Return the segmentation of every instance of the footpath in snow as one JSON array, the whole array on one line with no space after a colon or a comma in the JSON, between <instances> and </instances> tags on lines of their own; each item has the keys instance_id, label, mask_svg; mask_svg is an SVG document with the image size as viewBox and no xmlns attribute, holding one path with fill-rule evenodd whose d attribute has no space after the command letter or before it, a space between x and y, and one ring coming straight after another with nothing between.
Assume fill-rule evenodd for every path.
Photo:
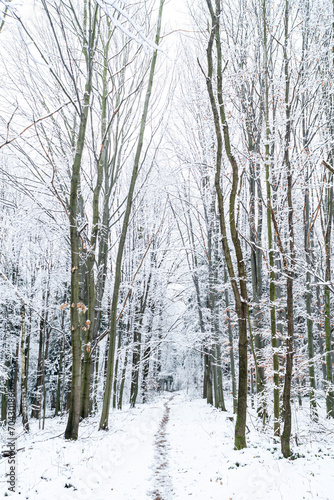
<instances>
[{"instance_id":1,"label":"footpath in snow","mask_svg":"<svg viewBox=\"0 0 334 500\"><path fill-rule=\"evenodd\" d=\"M226 500L294 500L311 499L334 500L334 455L333 450L334 423L321 419L322 423L310 425L307 417L308 407L294 410L294 432L296 436L293 449L301 457L294 460L286 460L281 457L278 445L273 445L270 428L263 435L255 424L255 414L250 412L248 416L248 449L240 451L233 451L234 424L230 412L220 412L209 406L202 399L191 400L183 393L165 393L152 403L139 406L135 409L112 412L109 422L110 431L97 431L98 419L90 419L80 425L80 439L76 442L65 442L62 436L67 419L47 419L46 430L40 432L34 423L30 435L19 435L17 463L18 469L18 493L7 495L11 498L50 500L88 499L101 500L167 500L171 499ZM8 470L8 459L4 456L0 461L0 497L4 497L7 490L5 474ZM5 449L6 433L2 430L3 450Z\"/></svg>"}]
</instances>

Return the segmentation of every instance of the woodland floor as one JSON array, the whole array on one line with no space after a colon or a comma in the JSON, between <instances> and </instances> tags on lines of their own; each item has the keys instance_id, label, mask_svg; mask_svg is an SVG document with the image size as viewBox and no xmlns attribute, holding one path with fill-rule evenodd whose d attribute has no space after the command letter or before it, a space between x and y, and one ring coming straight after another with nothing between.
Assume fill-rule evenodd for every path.
<instances>
[{"instance_id":1,"label":"woodland floor","mask_svg":"<svg viewBox=\"0 0 334 500\"><path fill-rule=\"evenodd\" d=\"M308 416L308 403L306 399L302 408L294 407L293 416L293 442L294 460L284 460L280 454L279 445L273 443L271 426L263 432L254 410L249 407L248 422L248 449L240 451L233 451L234 425L231 412L220 412L209 406L202 399L193 399L185 393L176 392L157 396L155 401L136 408L113 412L110 417L108 432L97 431L98 418L91 418L80 425L80 436L78 442L65 442L62 436L66 423L66 418L47 419L45 431L38 430L38 422L33 422L31 433L27 435L18 434L18 445L20 450L17 455L18 485L16 494L8 493L10 498L50 500L86 499L103 500L167 500L171 499L270 500L334 499L334 423L320 416L318 424L311 423ZM0 498L7 495L6 475L9 459L3 456L0 460ZM2 428L0 435L3 444L2 451L6 449L6 431ZM22 427L18 424L18 433Z\"/></svg>"}]
</instances>

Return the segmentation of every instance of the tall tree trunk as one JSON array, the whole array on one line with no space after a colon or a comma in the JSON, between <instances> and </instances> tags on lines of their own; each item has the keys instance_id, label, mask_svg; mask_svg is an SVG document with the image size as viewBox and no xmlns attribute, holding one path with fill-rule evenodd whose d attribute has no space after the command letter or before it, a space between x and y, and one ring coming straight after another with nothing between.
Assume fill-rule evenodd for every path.
<instances>
[{"instance_id":1,"label":"tall tree trunk","mask_svg":"<svg viewBox=\"0 0 334 500\"><path fill-rule=\"evenodd\" d=\"M261 245L262 223L262 194L257 183L255 181L255 177L258 173L255 165L252 162L250 176L250 240L252 244L251 251L251 261L252 281L253 295L254 337L254 354L256 358L260 363L256 362L256 381L257 403L257 411L259 416L265 420L266 416L265 385L265 374L262 362L262 356L264 344L261 334L262 322L262 312L260 302L262 295L262 254L259 245ZM254 151L251 134L249 132L249 151ZM255 203L259 208L258 220L256 224ZM258 196L256 196L256 183L258 188ZM255 232L257 236L258 241L256 241Z\"/></svg>"},{"instance_id":2,"label":"tall tree trunk","mask_svg":"<svg viewBox=\"0 0 334 500\"><path fill-rule=\"evenodd\" d=\"M269 254L270 276L270 283L269 287L270 299L270 315L271 341L273 354L274 402L274 436L280 436L280 405L279 382L279 367L278 346L276 322L276 309L275 305L276 295L276 287L275 262L273 245L272 222L272 216L271 212L272 208L271 185L270 180L270 167L271 163L270 154L270 138L269 107L269 86L268 63L267 21L267 1L263 0L262 6L263 12L263 29L264 51L264 67L265 89L265 101L264 105L265 109L266 137L265 153L266 183L267 207L267 221L268 243Z\"/></svg>"},{"instance_id":3,"label":"tall tree trunk","mask_svg":"<svg viewBox=\"0 0 334 500\"><path fill-rule=\"evenodd\" d=\"M121 325L118 331L118 342L116 355L115 372L114 380L113 393L113 408L115 409L117 406L117 395L118 375L118 371L119 361L120 351L122 339L122 328Z\"/></svg>"},{"instance_id":4,"label":"tall tree trunk","mask_svg":"<svg viewBox=\"0 0 334 500\"><path fill-rule=\"evenodd\" d=\"M9 377L3 380L1 395L1 421L7 424L7 415L8 399ZM4 335L3 352L4 356L3 361L5 371L8 377L10 366L9 354L7 351L8 347L7 342L7 334L8 336L7 327L7 323L5 318L5 329ZM7 313L7 307L5 307L5 317L6 319Z\"/></svg>"},{"instance_id":5,"label":"tall tree trunk","mask_svg":"<svg viewBox=\"0 0 334 500\"><path fill-rule=\"evenodd\" d=\"M147 401L148 391L149 390L148 383L148 379L150 370L151 350L151 344L153 323L155 314L155 304L152 304L150 311L150 318L146 334L144 352L143 350L142 363L143 367L142 372L142 382L141 386L142 392L142 400L144 404Z\"/></svg>"},{"instance_id":6,"label":"tall tree trunk","mask_svg":"<svg viewBox=\"0 0 334 500\"><path fill-rule=\"evenodd\" d=\"M41 397L43 373L43 361L44 345L45 323L45 317L47 305L45 303L45 310L42 311L40 320L39 329L39 345L37 367L37 374L35 390L34 398L32 404L31 418L39 419L40 415L41 407ZM43 299L44 304L45 302L45 295Z\"/></svg>"},{"instance_id":7,"label":"tall tree trunk","mask_svg":"<svg viewBox=\"0 0 334 500\"><path fill-rule=\"evenodd\" d=\"M87 66L87 76L83 101L80 117L78 136L74 161L72 167L71 177L70 200L69 212L70 228L71 264L71 332L72 354L72 370L70 403L67 426L65 432L65 439L77 440L78 434L81 405L81 342L80 319L79 314L81 311L79 297L80 289L79 285L80 247L80 236L78 226L78 193L80 182L80 174L82 158L84 148L92 88L93 66L93 48L95 40L97 20L96 19L98 6L96 6L90 30L90 45L88 49Z\"/></svg>"},{"instance_id":8,"label":"tall tree trunk","mask_svg":"<svg viewBox=\"0 0 334 500\"><path fill-rule=\"evenodd\" d=\"M43 381L42 385L43 403L43 413L42 426L42 430L44 430L46 413L46 365L48 362L49 343L51 332L51 328L48 328L46 336L45 351L43 361Z\"/></svg>"},{"instance_id":9,"label":"tall tree trunk","mask_svg":"<svg viewBox=\"0 0 334 500\"><path fill-rule=\"evenodd\" d=\"M108 92L107 88L108 56L111 37L110 22L108 25L108 38L104 48L104 60L102 76L101 115L101 131L102 143L99 160L97 166L97 179L93 194L93 208L92 229L87 260L88 301L88 320L86 325L85 344L83 364L81 407L81 417L84 418L88 417L90 408L91 386L93 375L93 359L90 353L90 347L94 338L96 315L96 301L97 297L94 271L94 267L96 256L96 249L99 233L100 214L99 207L100 196L103 180L104 173L107 173L108 153L108 140L106 136L107 130L107 104ZM101 301L104 291L104 283L101 290ZM109 196L105 196L105 202L109 204Z\"/></svg>"},{"instance_id":10,"label":"tall tree trunk","mask_svg":"<svg viewBox=\"0 0 334 500\"><path fill-rule=\"evenodd\" d=\"M213 386L214 400L215 407L220 409L226 411L224 399L221 360L221 349L219 335L219 314L217 300L218 272L219 258L219 241L216 237L214 241L214 237L219 231L219 227L217 227L218 218L215 209L215 191L212 192L212 200L210 204L210 211L209 216L205 210L208 228L207 243L208 241L208 265L209 279L208 302L208 307L210 311L210 316L211 338L210 336L211 346L209 360L211 366ZM212 386L211 391L212 394Z\"/></svg>"},{"instance_id":11,"label":"tall tree trunk","mask_svg":"<svg viewBox=\"0 0 334 500\"><path fill-rule=\"evenodd\" d=\"M334 394L332 382L332 345L331 322L331 314L330 287L326 284L324 287L325 322L326 346L326 378L327 382L326 399L327 416L334 419ZM327 224L325 236L326 271L325 274L325 282L330 284L331 278L331 237L333 213L333 173L328 173L328 186L329 184L327 200Z\"/></svg>"},{"instance_id":12,"label":"tall tree trunk","mask_svg":"<svg viewBox=\"0 0 334 500\"><path fill-rule=\"evenodd\" d=\"M3 352L3 356L2 361L4 365L5 373L7 374L7 378L3 378L3 381L1 397L1 421L6 424L7 422L8 395L10 379L10 358L8 340L8 308L6 304L4 307L4 333Z\"/></svg>"},{"instance_id":13,"label":"tall tree trunk","mask_svg":"<svg viewBox=\"0 0 334 500\"><path fill-rule=\"evenodd\" d=\"M122 409L123 400L124 388L126 375L127 363L128 363L129 349L126 349L125 352L125 357L123 366L122 371L121 379L120 384L120 389L118 403L118 409Z\"/></svg>"},{"instance_id":14,"label":"tall tree trunk","mask_svg":"<svg viewBox=\"0 0 334 500\"><path fill-rule=\"evenodd\" d=\"M141 321L139 321L138 327L135 320L134 335L133 347L132 362L131 380L130 393L130 407L135 407L136 402L138 393L139 385L139 376L141 353Z\"/></svg>"},{"instance_id":15,"label":"tall tree trunk","mask_svg":"<svg viewBox=\"0 0 334 500\"><path fill-rule=\"evenodd\" d=\"M204 358L204 383L205 391L203 394L205 398L206 396L207 403L213 405L213 375L212 370L211 353L211 349L210 351L206 345L205 349Z\"/></svg>"},{"instance_id":16,"label":"tall tree trunk","mask_svg":"<svg viewBox=\"0 0 334 500\"><path fill-rule=\"evenodd\" d=\"M56 400L55 412L55 416L58 416L60 411L61 405L61 385L63 374L64 366L63 368L64 360L64 354L65 344L64 337L63 337L60 349L59 358L59 364L57 381Z\"/></svg>"},{"instance_id":17,"label":"tall tree trunk","mask_svg":"<svg viewBox=\"0 0 334 500\"><path fill-rule=\"evenodd\" d=\"M208 66L207 87L214 119L217 142L215 185L218 201L220 225L224 255L235 300L235 308L238 318L239 344L239 368L238 401L237 415L235 429L235 449L241 449L246 447L246 436L247 384L248 375L247 368L247 350L248 346L247 331L247 307L248 301L246 281L246 272L244 259L236 223L235 206L239 181L239 172L237 162L232 152L228 125L226 119L222 88L222 60L219 21L220 13L220 1L216 0L216 10L214 11L211 0L207 0L208 7L211 15L212 27L207 52ZM233 266L231 254L228 242L224 209L224 200L220 182L222 157L223 137L224 139L225 152L232 169L232 185L229 203L229 214L230 232L236 258L238 273L238 278L236 277ZM217 87L218 107L216 101L212 84L213 70L213 45L216 40L217 62Z\"/></svg>"},{"instance_id":18,"label":"tall tree trunk","mask_svg":"<svg viewBox=\"0 0 334 500\"><path fill-rule=\"evenodd\" d=\"M286 261L287 287L287 339L286 344L287 348L286 357L286 365L283 394L284 422L284 426L281 438L281 449L283 456L287 458L291 455L290 445L291 429L291 387L293 363L294 323L294 307L293 292L295 255L292 190L292 170L289 156L291 129L291 106L289 92L290 85L289 62L287 50L289 31L289 0L285 1L285 30L284 53L285 92L286 125L285 142L284 161L287 173L287 190L288 212L289 256L291 262Z\"/></svg>"},{"instance_id":19,"label":"tall tree trunk","mask_svg":"<svg viewBox=\"0 0 334 500\"><path fill-rule=\"evenodd\" d=\"M232 382L232 387L233 409L233 413L237 414L237 389L236 385L235 366L234 354L233 339L233 333L231 323L231 317L228 292L227 288L225 288L225 301L227 320L228 335L229 339L230 351L230 366ZM225 268L224 272L224 276L225 284L227 283L227 273Z\"/></svg>"},{"instance_id":20,"label":"tall tree trunk","mask_svg":"<svg viewBox=\"0 0 334 500\"><path fill-rule=\"evenodd\" d=\"M314 354L312 307L311 274L310 270L312 263L312 250L311 246L313 241L312 228L310 228L310 167L308 159L306 159L305 172L305 186L304 209L304 243L307 267L306 276L306 304L308 348L309 368L309 379L310 389L309 391L311 418L316 421L318 420L315 392L316 388L315 377ZM306 77L307 63L306 58L309 48L309 19L310 11L309 0L305 0L305 16L303 30L303 44L302 48L303 70L304 80ZM309 129L309 124L306 105L308 98L308 90L302 93L302 123L303 145L305 151L308 156L309 152L308 145L309 141L308 133Z\"/></svg>"},{"instance_id":21,"label":"tall tree trunk","mask_svg":"<svg viewBox=\"0 0 334 500\"><path fill-rule=\"evenodd\" d=\"M151 347L151 337L147 337L149 338L146 338L146 345L143 353L143 357L142 361L143 363L143 367L142 374L143 372L141 388L142 390L142 401L144 404L147 400L148 392L149 388L148 383L148 379L150 367Z\"/></svg>"},{"instance_id":22,"label":"tall tree trunk","mask_svg":"<svg viewBox=\"0 0 334 500\"><path fill-rule=\"evenodd\" d=\"M17 387L18 383L19 361L19 354L20 342L20 338L18 337L16 341L16 349L14 358L12 360L12 366L13 374L12 372L13 379L12 384L10 384L12 391L11 391L13 395L13 410L12 414L14 415L14 419L16 420L17 408Z\"/></svg>"},{"instance_id":23,"label":"tall tree trunk","mask_svg":"<svg viewBox=\"0 0 334 500\"><path fill-rule=\"evenodd\" d=\"M26 313L25 308L25 304L22 304L21 307L21 398L22 418L22 422L25 432L29 432L28 412L27 403L27 396L26 389L27 385L26 380L26 354L25 349L26 337L25 330L26 332L25 323L25 319Z\"/></svg>"},{"instance_id":24,"label":"tall tree trunk","mask_svg":"<svg viewBox=\"0 0 334 500\"><path fill-rule=\"evenodd\" d=\"M143 143L149 107L158 52L154 50L151 63L149 79L145 99L138 141L130 184L120 238L116 260L114 288L111 309L110 334L110 346L108 355L107 376L103 401L103 405L99 428L102 430L108 430L108 423L111 395L113 386L114 366L115 358L114 360L116 338L117 318L117 308L121 278L121 271L124 247L129 223L130 215L132 207L134 191L137 178ZM156 47L159 45L161 28L162 14L164 0L160 0L157 28L155 40Z\"/></svg>"}]
</instances>

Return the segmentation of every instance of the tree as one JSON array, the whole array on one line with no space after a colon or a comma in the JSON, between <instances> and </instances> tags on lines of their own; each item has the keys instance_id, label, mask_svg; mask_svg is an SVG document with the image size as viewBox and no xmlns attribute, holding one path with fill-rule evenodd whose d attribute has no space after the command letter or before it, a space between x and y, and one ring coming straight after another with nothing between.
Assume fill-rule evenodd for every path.
<instances>
[{"instance_id":1,"label":"tree","mask_svg":"<svg viewBox=\"0 0 334 500\"><path fill-rule=\"evenodd\" d=\"M216 1L215 10L210 0L206 0L211 18L211 32L207 50L208 72L206 80L215 126L217 142L216 172L215 183L218 201L221 234L224 253L235 301L235 306L238 318L239 338L239 372L238 395L238 406L235 430L235 448L240 449L246 447L246 439L245 435L246 423L247 395L247 350L248 344L247 331L248 298L246 282L246 269L237 226L236 213L236 202L239 180L239 169L237 161L232 151L229 130L226 118L222 87L222 79L223 73L219 18L221 14L220 1ZM224 203L224 198L221 187L221 173L223 140L226 155L232 169L232 184L229 202L229 214L230 232L237 264L237 276L234 270L230 248L227 237ZM213 47L214 41L216 46L217 62L216 70L217 86L217 102L214 94L213 85L214 70L213 65Z\"/></svg>"},{"instance_id":2,"label":"tree","mask_svg":"<svg viewBox=\"0 0 334 500\"><path fill-rule=\"evenodd\" d=\"M127 199L125 212L122 225L122 229L118 249L115 270L115 278L111 308L110 331L110 343L108 357L106 386L105 387L103 406L100 423L100 429L104 430L108 429L108 422L110 403L113 384L116 339L117 317L117 309L120 285L121 281L121 270L124 248L132 206L134 193L141 157L143 145L145 129L148 113L158 52L157 47L154 51L152 58L148 83L142 115L138 140L132 173ZM162 14L164 0L160 1L155 42L156 48L159 44L161 28Z\"/></svg>"}]
</instances>

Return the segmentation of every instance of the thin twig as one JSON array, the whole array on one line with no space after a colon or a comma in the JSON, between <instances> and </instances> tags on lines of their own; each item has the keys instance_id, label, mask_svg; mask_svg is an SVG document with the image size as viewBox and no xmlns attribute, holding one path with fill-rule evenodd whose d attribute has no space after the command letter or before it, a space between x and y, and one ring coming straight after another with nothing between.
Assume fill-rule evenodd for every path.
<instances>
[{"instance_id":1,"label":"thin twig","mask_svg":"<svg viewBox=\"0 0 334 500\"><path fill-rule=\"evenodd\" d=\"M5 146L12 143L13 142L23 135L26 131L35 126L40 122L48 118L49 118L58 112L66 106L70 104L71 104L71 100L63 105L53 112L35 121L35 120L28 126L16 136L10 140L6 140L1 146L0 144L0 149L1 149Z\"/></svg>"},{"instance_id":2,"label":"thin twig","mask_svg":"<svg viewBox=\"0 0 334 500\"><path fill-rule=\"evenodd\" d=\"M167 196L162 219L158 228L156 232L152 238L146 250L136 271L134 275L131 283L126 297L119 315L116 320L116 323L118 323L125 309L126 304L131 294L134 282L138 273L141 268L145 258L152 244L156 238L160 230L164 220L166 212L167 204L170 197ZM90 353L90 357L91 357L98 344L110 333L109 326L96 340L95 345L91 349Z\"/></svg>"},{"instance_id":3,"label":"thin twig","mask_svg":"<svg viewBox=\"0 0 334 500\"><path fill-rule=\"evenodd\" d=\"M34 121L34 124L37 137L42 148L46 156L52 167L53 171L51 181L51 185L56 195L63 207L67 216L69 218L69 214L66 207L57 190L54 184L55 173L56 169L54 163L52 159L46 150L43 144L38 131L36 124L37 122Z\"/></svg>"},{"instance_id":4,"label":"thin twig","mask_svg":"<svg viewBox=\"0 0 334 500\"><path fill-rule=\"evenodd\" d=\"M120 319L123 313L128 299L131 293L134 282L138 273L141 268L145 258L152 244L156 238L160 230L163 223L165 217L168 199L168 195L167 197L162 218L159 226L155 234L152 238L146 250L136 271L131 282L128 293L123 304L123 306L119 315L116 321L117 323Z\"/></svg>"},{"instance_id":5,"label":"thin twig","mask_svg":"<svg viewBox=\"0 0 334 500\"><path fill-rule=\"evenodd\" d=\"M208 261L210 261L208 252L206 246L203 233L202 228L202 226L200 220L199 215L197 212L197 216L200 228L201 235L205 251L205 252L207 256Z\"/></svg>"}]
</instances>

